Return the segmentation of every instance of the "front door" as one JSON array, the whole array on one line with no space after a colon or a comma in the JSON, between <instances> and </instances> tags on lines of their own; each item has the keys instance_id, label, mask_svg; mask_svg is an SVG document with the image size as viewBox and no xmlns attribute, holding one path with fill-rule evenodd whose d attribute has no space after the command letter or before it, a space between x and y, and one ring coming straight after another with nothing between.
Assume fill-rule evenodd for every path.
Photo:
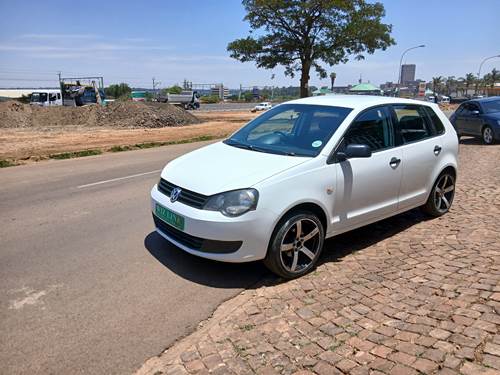
<instances>
[{"instance_id":1,"label":"front door","mask_svg":"<svg viewBox=\"0 0 500 375\"><path fill-rule=\"evenodd\" d=\"M355 119L346 132L340 145L340 150L348 144L365 144L371 147L372 156L368 158L354 158L338 163L336 172L337 182L334 223L337 222L338 232L360 226L395 213L397 209L399 191L402 173L401 162L402 157L401 150L394 147L394 131L391 119L391 112L386 105L365 110Z\"/></svg>"},{"instance_id":2,"label":"front door","mask_svg":"<svg viewBox=\"0 0 500 375\"><path fill-rule=\"evenodd\" d=\"M472 135L476 135L477 136L482 135L482 122L480 114L481 114L481 109L479 105L476 103L472 102L470 103L469 104L470 108L470 113L469 117L467 121L467 132Z\"/></svg>"}]
</instances>

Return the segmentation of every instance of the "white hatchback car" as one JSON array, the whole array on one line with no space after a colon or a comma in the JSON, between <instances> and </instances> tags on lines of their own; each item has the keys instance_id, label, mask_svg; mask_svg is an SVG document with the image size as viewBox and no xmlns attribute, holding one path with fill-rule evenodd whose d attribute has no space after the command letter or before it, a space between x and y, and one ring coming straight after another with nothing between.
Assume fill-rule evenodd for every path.
<instances>
[{"instance_id":1,"label":"white hatchback car","mask_svg":"<svg viewBox=\"0 0 500 375\"><path fill-rule=\"evenodd\" d=\"M437 105L419 101L373 96L321 96L290 101L277 106L259 116L225 140L188 153L169 163L162 172L160 181L151 191L153 216L158 233L181 249L198 256L226 262L243 262L261 260L275 273L286 278L297 277L310 271L318 261L325 239L420 206L431 216L440 216L450 209L454 196L457 167L458 142L455 130Z\"/></svg>"}]
</instances>

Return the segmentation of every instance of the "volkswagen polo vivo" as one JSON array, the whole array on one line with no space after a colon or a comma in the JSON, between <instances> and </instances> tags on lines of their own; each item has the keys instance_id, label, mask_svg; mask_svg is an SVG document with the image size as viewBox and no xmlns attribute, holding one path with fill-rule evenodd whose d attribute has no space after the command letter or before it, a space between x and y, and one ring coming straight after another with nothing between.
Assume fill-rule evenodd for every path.
<instances>
[{"instance_id":1,"label":"volkswagen polo vivo","mask_svg":"<svg viewBox=\"0 0 500 375\"><path fill-rule=\"evenodd\" d=\"M435 104L403 99L369 96L322 96L296 100L278 105L256 118L225 140L196 150L171 161L162 171L160 181L151 190L153 216L157 232L176 246L194 255L226 262L243 262L261 260L275 273L286 278L298 277L310 271L318 261L325 239L420 206L431 216L441 216L450 209L454 196L457 173L458 142L454 128Z\"/></svg>"}]
</instances>

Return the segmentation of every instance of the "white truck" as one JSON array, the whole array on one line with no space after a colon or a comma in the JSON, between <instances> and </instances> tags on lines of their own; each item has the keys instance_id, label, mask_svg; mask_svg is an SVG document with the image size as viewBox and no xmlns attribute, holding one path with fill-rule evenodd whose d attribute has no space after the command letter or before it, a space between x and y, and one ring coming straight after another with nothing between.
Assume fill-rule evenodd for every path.
<instances>
[{"instance_id":1,"label":"white truck","mask_svg":"<svg viewBox=\"0 0 500 375\"><path fill-rule=\"evenodd\" d=\"M168 93L166 97L160 97L158 100L161 102L165 102L173 105L180 106L187 110L190 109L200 109L200 103L199 96L198 92L186 90L181 92L180 94L172 94Z\"/></svg>"},{"instance_id":2,"label":"white truck","mask_svg":"<svg viewBox=\"0 0 500 375\"><path fill-rule=\"evenodd\" d=\"M30 102L31 105L44 106L44 107L55 106L62 106L63 103L62 99L61 90L57 89L38 89L40 90L33 91L31 95Z\"/></svg>"}]
</instances>

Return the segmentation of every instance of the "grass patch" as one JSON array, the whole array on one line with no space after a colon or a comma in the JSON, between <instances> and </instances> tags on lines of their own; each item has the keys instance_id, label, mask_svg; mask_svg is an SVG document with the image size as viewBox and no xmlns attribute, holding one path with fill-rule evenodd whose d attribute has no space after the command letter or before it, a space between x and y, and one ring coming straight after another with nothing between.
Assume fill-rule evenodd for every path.
<instances>
[{"instance_id":1,"label":"grass patch","mask_svg":"<svg viewBox=\"0 0 500 375\"><path fill-rule=\"evenodd\" d=\"M0 168L12 167L13 166L19 165L19 164L10 160L4 159L0 159Z\"/></svg>"},{"instance_id":2,"label":"grass patch","mask_svg":"<svg viewBox=\"0 0 500 375\"><path fill-rule=\"evenodd\" d=\"M96 149L94 150L85 150L81 151L69 152L53 154L49 155L49 158L61 160L62 159L67 159L81 157L92 156L102 154L101 150Z\"/></svg>"},{"instance_id":3,"label":"grass patch","mask_svg":"<svg viewBox=\"0 0 500 375\"><path fill-rule=\"evenodd\" d=\"M113 152L120 152L133 150L154 148L155 147L159 147L178 144L184 144L218 139L221 137L208 135L204 135L197 137L184 139L172 141L158 142L151 142L139 143L132 145L120 145L111 147L106 151Z\"/></svg>"},{"instance_id":4,"label":"grass patch","mask_svg":"<svg viewBox=\"0 0 500 375\"><path fill-rule=\"evenodd\" d=\"M255 328L255 325L253 324L247 324L245 325L240 327L241 330L245 331L249 331Z\"/></svg>"},{"instance_id":5,"label":"grass patch","mask_svg":"<svg viewBox=\"0 0 500 375\"><path fill-rule=\"evenodd\" d=\"M127 151L135 149L134 148L130 146L113 146L107 151L114 152L120 152Z\"/></svg>"},{"instance_id":6,"label":"grass patch","mask_svg":"<svg viewBox=\"0 0 500 375\"><path fill-rule=\"evenodd\" d=\"M204 135L196 137L171 141L159 142L148 142L131 145L116 145L104 150L100 149L93 149L78 151L49 154L48 159L54 159L59 160L75 158L98 155L102 154L104 152L119 152L151 148L178 144L195 143L193 142L209 141L224 138L227 134L220 136ZM0 168L21 165L14 160L0 159Z\"/></svg>"}]
</instances>

